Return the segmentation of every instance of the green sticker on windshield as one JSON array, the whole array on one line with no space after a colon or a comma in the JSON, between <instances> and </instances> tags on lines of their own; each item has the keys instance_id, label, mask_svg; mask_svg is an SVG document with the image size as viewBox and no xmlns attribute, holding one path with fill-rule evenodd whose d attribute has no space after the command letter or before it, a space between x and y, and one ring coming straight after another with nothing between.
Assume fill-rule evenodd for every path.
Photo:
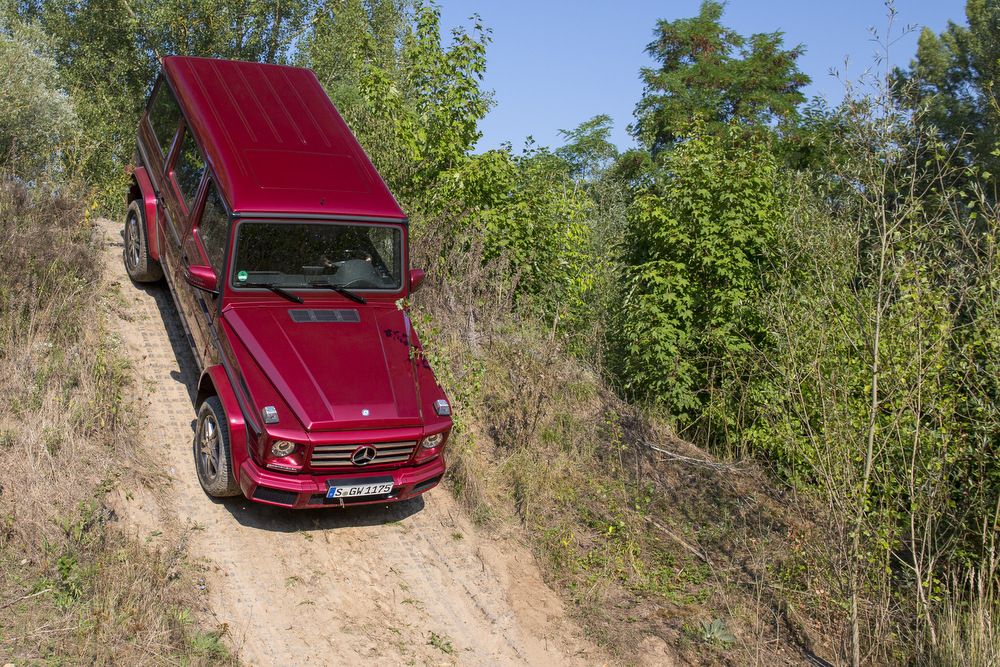
<instances>
[{"instance_id":1,"label":"green sticker on windshield","mask_svg":"<svg viewBox=\"0 0 1000 667\"><path fill-rule=\"evenodd\" d=\"M237 277L238 281L243 282L247 281L248 277L248 275L247 271L242 270L237 273Z\"/></svg>"}]
</instances>

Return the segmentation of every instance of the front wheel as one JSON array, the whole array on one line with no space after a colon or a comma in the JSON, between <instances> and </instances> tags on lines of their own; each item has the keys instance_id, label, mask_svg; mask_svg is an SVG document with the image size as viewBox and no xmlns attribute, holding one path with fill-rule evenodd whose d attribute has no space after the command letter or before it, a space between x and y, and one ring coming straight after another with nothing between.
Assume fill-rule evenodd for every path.
<instances>
[{"instance_id":1,"label":"front wheel","mask_svg":"<svg viewBox=\"0 0 1000 667\"><path fill-rule=\"evenodd\" d=\"M132 280L140 283L155 282L161 279L163 275L160 264L150 256L144 210L138 200L133 200L128 207L123 235L124 245L123 259L127 273Z\"/></svg>"},{"instance_id":2,"label":"front wheel","mask_svg":"<svg viewBox=\"0 0 1000 667\"><path fill-rule=\"evenodd\" d=\"M235 496L241 493L233 474L228 423L221 403L217 397L212 396L202 403L199 410L193 445L193 450L199 482L206 493L213 497L224 497Z\"/></svg>"}]
</instances>

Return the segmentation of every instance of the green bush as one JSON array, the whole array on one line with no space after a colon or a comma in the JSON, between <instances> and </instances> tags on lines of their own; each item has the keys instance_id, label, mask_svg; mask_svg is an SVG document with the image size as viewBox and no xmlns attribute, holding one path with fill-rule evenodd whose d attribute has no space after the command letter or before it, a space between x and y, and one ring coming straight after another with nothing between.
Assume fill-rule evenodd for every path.
<instances>
[{"instance_id":1,"label":"green bush","mask_svg":"<svg viewBox=\"0 0 1000 667\"><path fill-rule=\"evenodd\" d=\"M60 87L59 73L50 49L49 40L37 26L17 21L6 22L0 14L0 80L4 81L0 89L0 163L6 163L6 171L29 181L65 170L61 160L77 141L79 128L74 107L69 97Z\"/></svg>"},{"instance_id":2,"label":"green bush","mask_svg":"<svg viewBox=\"0 0 1000 667\"><path fill-rule=\"evenodd\" d=\"M685 420L695 418L711 391L723 381L724 359L746 353L762 338L762 325L756 310L762 286L762 262L783 212L782 175L768 145L733 126L724 138L709 134L696 125L692 136L664 156L661 166L650 176L651 184L640 189L631 207L623 255L628 266L618 335L619 375L626 392L666 407L673 415Z\"/></svg>"}]
</instances>

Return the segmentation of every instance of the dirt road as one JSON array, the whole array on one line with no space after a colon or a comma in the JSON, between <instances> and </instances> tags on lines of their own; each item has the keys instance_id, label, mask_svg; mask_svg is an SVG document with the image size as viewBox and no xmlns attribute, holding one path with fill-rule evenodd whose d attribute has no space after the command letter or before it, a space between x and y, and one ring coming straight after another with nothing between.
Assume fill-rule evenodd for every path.
<instances>
[{"instance_id":1,"label":"dirt road","mask_svg":"<svg viewBox=\"0 0 1000 667\"><path fill-rule=\"evenodd\" d=\"M606 660L566 618L560 601L544 584L530 554L520 544L483 535L465 517L446 489L438 488L418 500L386 507L360 507L341 510L294 512L249 503L242 498L216 503L203 494L195 475L191 450L195 413L192 401L198 372L166 286L137 287L127 279L121 263L122 243L119 223L102 220L108 284L122 294L110 325L118 327L144 395L136 399L144 413L144 437L137 445L149 449L164 483L156 489L136 488L119 495L120 510L138 535L148 540L166 529L187 530L189 556L203 567L206 598L219 623L227 624L229 641L246 663L262 667L324 662L339 664L406 664L531 665L600 664Z\"/></svg>"}]
</instances>

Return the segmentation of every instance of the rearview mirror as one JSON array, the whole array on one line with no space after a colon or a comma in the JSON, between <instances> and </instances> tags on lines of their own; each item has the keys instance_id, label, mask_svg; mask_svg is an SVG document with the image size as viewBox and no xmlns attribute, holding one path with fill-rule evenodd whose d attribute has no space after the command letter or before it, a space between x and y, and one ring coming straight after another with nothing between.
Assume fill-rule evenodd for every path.
<instances>
[{"instance_id":1,"label":"rearview mirror","mask_svg":"<svg viewBox=\"0 0 1000 667\"><path fill-rule=\"evenodd\" d=\"M425 275L425 271L421 269L410 269L410 291L415 292L423 282Z\"/></svg>"},{"instance_id":2,"label":"rearview mirror","mask_svg":"<svg viewBox=\"0 0 1000 667\"><path fill-rule=\"evenodd\" d=\"M195 288L218 295L217 287L218 278L213 268L209 266L195 265L186 267L184 273L185 280Z\"/></svg>"}]
</instances>

